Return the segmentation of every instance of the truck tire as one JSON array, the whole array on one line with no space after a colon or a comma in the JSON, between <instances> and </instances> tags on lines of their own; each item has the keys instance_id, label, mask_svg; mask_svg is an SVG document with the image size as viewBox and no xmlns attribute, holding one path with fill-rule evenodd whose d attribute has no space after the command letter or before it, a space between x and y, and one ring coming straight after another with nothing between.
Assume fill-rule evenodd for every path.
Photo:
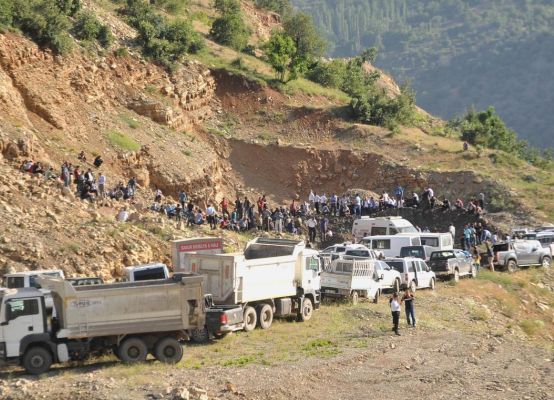
<instances>
[{"instance_id":1,"label":"truck tire","mask_svg":"<svg viewBox=\"0 0 554 400\"><path fill-rule=\"evenodd\" d=\"M301 310L299 317L300 321L304 322L309 320L312 316L313 312L313 305L311 299L307 298L304 298Z\"/></svg>"},{"instance_id":2,"label":"truck tire","mask_svg":"<svg viewBox=\"0 0 554 400\"><path fill-rule=\"evenodd\" d=\"M155 345L154 352L154 357L159 361L168 364L176 364L182 359L183 355L183 349L181 345L178 340L172 337L164 337L159 340Z\"/></svg>"},{"instance_id":3,"label":"truck tire","mask_svg":"<svg viewBox=\"0 0 554 400\"><path fill-rule=\"evenodd\" d=\"M131 337L123 341L118 348L117 354L119 359L126 363L145 362L148 352L147 346L143 340L137 337Z\"/></svg>"},{"instance_id":4,"label":"truck tire","mask_svg":"<svg viewBox=\"0 0 554 400\"><path fill-rule=\"evenodd\" d=\"M435 278L431 278L430 282L429 287L431 290L435 290L436 285Z\"/></svg>"},{"instance_id":5,"label":"truck tire","mask_svg":"<svg viewBox=\"0 0 554 400\"><path fill-rule=\"evenodd\" d=\"M359 295L357 291L353 291L351 294L350 298L353 305L357 305L359 301Z\"/></svg>"},{"instance_id":6,"label":"truck tire","mask_svg":"<svg viewBox=\"0 0 554 400\"><path fill-rule=\"evenodd\" d=\"M401 289L400 279L399 281L399 279L395 279L395 282L393 286L393 290L395 293L399 293Z\"/></svg>"},{"instance_id":7,"label":"truck tire","mask_svg":"<svg viewBox=\"0 0 554 400\"><path fill-rule=\"evenodd\" d=\"M46 349L42 347L36 346L28 349L24 354L22 362L23 366L28 373L35 375L39 375L44 373L48 371L53 361L52 354Z\"/></svg>"},{"instance_id":8,"label":"truck tire","mask_svg":"<svg viewBox=\"0 0 554 400\"><path fill-rule=\"evenodd\" d=\"M413 293L415 293L417 289L417 285L415 281L416 280L412 280L409 285L410 291Z\"/></svg>"},{"instance_id":9,"label":"truck tire","mask_svg":"<svg viewBox=\"0 0 554 400\"><path fill-rule=\"evenodd\" d=\"M247 306L244 310L244 331L249 332L255 329L257 322L257 316L256 311L253 307L249 306Z\"/></svg>"},{"instance_id":10,"label":"truck tire","mask_svg":"<svg viewBox=\"0 0 554 400\"><path fill-rule=\"evenodd\" d=\"M455 283L459 282L460 277L459 276L459 270L456 268L454 271L454 273L452 278Z\"/></svg>"},{"instance_id":11,"label":"truck tire","mask_svg":"<svg viewBox=\"0 0 554 400\"><path fill-rule=\"evenodd\" d=\"M191 339L196 343L207 343L209 340L209 333L208 329L205 327L202 329L195 329L191 330Z\"/></svg>"},{"instance_id":12,"label":"truck tire","mask_svg":"<svg viewBox=\"0 0 554 400\"><path fill-rule=\"evenodd\" d=\"M541 260L541 266L546 269L550 268L551 264L551 258L546 256Z\"/></svg>"},{"instance_id":13,"label":"truck tire","mask_svg":"<svg viewBox=\"0 0 554 400\"><path fill-rule=\"evenodd\" d=\"M272 324L273 318L273 311L272 307L268 304L262 304L258 309L258 323L260 328L263 329L269 329Z\"/></svg>"},{"instance_id":14,"label":"truck tire","mask_svg":"<svg viewBox=\"0 0 554 400\"><path fill-rule=\"evenodd\" d=\"M506 267L508 271L508 272L512 273L516 271L518 267L516 261L512 259L508 260Z\"/></svg>"}]
</instances>

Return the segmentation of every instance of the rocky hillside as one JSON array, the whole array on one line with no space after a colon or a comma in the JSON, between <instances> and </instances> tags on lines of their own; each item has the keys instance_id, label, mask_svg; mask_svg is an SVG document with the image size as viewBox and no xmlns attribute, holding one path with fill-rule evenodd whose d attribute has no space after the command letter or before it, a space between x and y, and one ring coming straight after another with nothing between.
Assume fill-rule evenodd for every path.
<instances>
[{"instance_id":1,"label":"rocky hillside","mask_svg":"<svg viewBox=\"0 0 554 400\"><path fill-rule=\"evenodd\" d=\"M187 192L195 204L203 208L223 197L248 196L252 200L265 193L273 205L284 204L297 196L305 197L310 189L341 193L353 188L390 191L398 182L411 191L433 186L439 196L470 198L483 191L490 200L490 210L515 212L516 223L532 223L545 219L549 207L548 188L553 178L547 173L516 160L495 159L486 151L462 152L459 140L433 135L433 128L402 128L399 135L384 128L353 124L346 109L344 95L301 80L279 87L260 79L272 73L261 57L243 55L245 66L238 68L231 63L241 54L207 40L207 49L169 70L146 60L131 42L136 33L107 2L85 2L114 32L117 42L109 51L92 51L78 46L70 55L58 56L16 33L6 31L0 37L0 208L4 222L0 228L0 271L56 267L64 268L68 274L94 274L107 278L120 276L122 266L155 260L169 260L169 238L208 234L207 230L194 231L147 210L158 187L172 203L181 189ZM140 186L135 204L112 201L91 204L80 200L58 183L18 172L19 165L30 158L58 170L63 160L107 175L108 188L135 175ZM247 15L258 41L279 22L277 16L258 10ZM131 208L130 223L115 223L115 215L123 205ZM245 240L245 236L224 232L228 246L237 248ZM208 4L194 1L193 12L209 14ZM106 160L100 169L93 168L91 161L98 154ZM199 32L207 33L205 21L197 18L194 25ZM77 160L78 152L85 151L88 161ZM246 1L242 7L254 7Z\"/></svg>"}]
</instances>

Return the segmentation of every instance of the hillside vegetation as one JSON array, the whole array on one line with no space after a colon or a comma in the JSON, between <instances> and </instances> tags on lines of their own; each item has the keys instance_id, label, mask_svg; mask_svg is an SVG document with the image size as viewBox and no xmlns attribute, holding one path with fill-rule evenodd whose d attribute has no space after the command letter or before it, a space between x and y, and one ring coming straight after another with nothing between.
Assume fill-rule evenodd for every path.
<instances>
[{"instance_id":1,"label":"hillside vegetation","mask_svg":"<svg viewBox=\"0 0 554 400\"><path fill-rule=\"evenodd\" d=\"M375 46L381 51L377 64L401 80L411 79L417 92L420 105L431 112L445 118L461 114L470 104L482 109L492 104L511 128L536 146L554 146L554 118L548 110L554 101L554 80L550 72L554 64L553 30L554 26L554 4L541 0L524 1L510 0L501 2L450 0L446 1L368 0L325 0L321 1L293 0L293 4L313 16L315 23L330 43L329 55L342 57L356 55L365 48Z\"/></svg>"}]
</instances>

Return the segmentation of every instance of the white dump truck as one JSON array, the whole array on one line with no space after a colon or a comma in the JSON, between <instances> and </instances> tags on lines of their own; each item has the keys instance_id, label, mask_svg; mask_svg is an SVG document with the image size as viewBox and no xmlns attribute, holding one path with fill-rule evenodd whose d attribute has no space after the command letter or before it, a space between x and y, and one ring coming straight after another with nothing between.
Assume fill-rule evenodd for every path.
<instances>
[{"instance_id":1,"label":"white dump truck","mask_svg":"<svg viewBox=\"0 0 554 400\"><path fill-rule=\"evenodd\" d=\"M215 305L241 306L243 311L242 315L222 326L221 335L234 330L252 331L258 324L261 329L269 329L275 316L295 315L302 321L310 319L314 309L318 309L320 304L320 283L321 261L317 251L307 248L303 241L265 238L256 238L248 243L243 253L215 254L201 254L195 251L173 251L174 255L179 252L179 257L173 257L179 263L174 266L176 272L199 274L205 278L205 292L212 294ZM195 246L187 246L186 241L181 240L174 244L183 250ZM198 239L191 239L197 247Z\"/></svg>"},{"instance_id":2,"label":"white dump truck","mask_svg":"<svg viewBox=\"0 0 554 400\"><path fill-rule=\"evenodd\" d=\"M148 353L152 354L157 360L168 363L177 363L183 356L181 342L192 337L195 331L206 331L207 314L212 311L207 305L203 289L203 278L198 276L176 276L172 279L96 285L76 286L60 278L38 277L41 286L50 290L54 304L55 316L50 318L45 306L45 294L36 288L4 289L0 294L0 361L20 363L31 375L45 373L53 363L84 359L89 355L113 353L123 362L138 362L146 360ZM214 310L210 320L218 325L224 318L219 310ZM214 326L212 330L219 331L219 326Z\"/></svg>"},{"instance_id":3,"label":"white dump truck","mask_svg":"<svg viewBox=\"0 0 554 400\"><path fill-rule=\"evenodd\" d=\"M378 302L380 294L380 287L379 280L381 277L376 276L375 263L381 263L377 260L367 259L344 259L338 258L327 265L321 275L321 288L322 296L326 298L350 298L353 304L357 304L359 298L366 298Z\"/></svg>"}]
</instances>

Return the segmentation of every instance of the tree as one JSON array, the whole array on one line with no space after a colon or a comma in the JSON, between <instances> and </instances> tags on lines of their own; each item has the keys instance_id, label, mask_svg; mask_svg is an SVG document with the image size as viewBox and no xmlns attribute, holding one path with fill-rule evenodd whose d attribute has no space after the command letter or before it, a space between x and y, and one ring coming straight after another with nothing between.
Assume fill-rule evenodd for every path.
<instances>
[{"instance_id":1,"label":"tree","mask_svg":"<svg viewBox=\"0 0 554 400\"><path fill-rule=\"evenodd\" d=\"M285 18L284 25L283 23L284 32L293 39L297 52L297 58L302 57L308 60L323 56L326 49L326 43L320 36L310 16L301 12L297 12Z\"/></svg>"},{"instance_id":2,"label":"tree","mask_svg":"<svg viewBox=\"0 0 554 400\"><path fill-rule=\"evenodd\" d=\"M216 7L222 15L213 22L210 34L215 41L223 45L228 46L238 51L242 51L247 45L250 34L250 30L244 21L240 7L240 4L235 0L218 0L216 3Z\"/></svg>"},{"instance_id":3,"label":"tree","mask_svg":"<svg viewBox=\"0 0 554 400\"><path fill-rule=\"evenodd\" d=\"M294 58L297 52L296 47L292 38L282 32L274 32L264 47L266 56L269 63L278 75L278 79L282 82L286 82L286 75L288 71L292 69Z\"/></svg>"}]
</instances>

